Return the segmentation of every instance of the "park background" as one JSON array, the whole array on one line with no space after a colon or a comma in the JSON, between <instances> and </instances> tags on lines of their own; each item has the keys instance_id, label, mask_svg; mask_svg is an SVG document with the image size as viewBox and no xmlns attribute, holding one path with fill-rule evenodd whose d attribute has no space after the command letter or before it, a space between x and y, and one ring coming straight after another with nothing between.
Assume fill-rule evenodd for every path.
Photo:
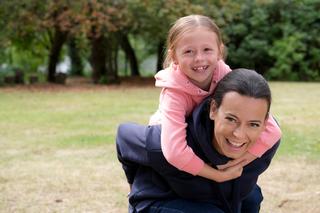
<instances>
[{"instance_id":1,"label":"park background","mask_svg":"<svg viewBox=\"0 0 320 213\"><path fill-rule=\"evenodd\" d=\"M66 0L47 1L31 0L1 0L0 5L0 189L0 212L126 212L128 187L115 152L115 135L118 123L130 121L146 124L150 115L156 110L160 90L154 87L153 75L161 68L167 31L173 22L182 15L201 14L212 17L221 29L227 50L226 61L232 68L242 67L255 69L269 80L273 95L272 112L279 121L283 132L282 144L269 170L259 179L265 198L261 212L320 212L320 186L320 142L319 138L320 114L320 36L320 0L254 0L227 1L177 0L168 1L146 0L80 0L76 1Z\"/></svg>"}]
</instances>

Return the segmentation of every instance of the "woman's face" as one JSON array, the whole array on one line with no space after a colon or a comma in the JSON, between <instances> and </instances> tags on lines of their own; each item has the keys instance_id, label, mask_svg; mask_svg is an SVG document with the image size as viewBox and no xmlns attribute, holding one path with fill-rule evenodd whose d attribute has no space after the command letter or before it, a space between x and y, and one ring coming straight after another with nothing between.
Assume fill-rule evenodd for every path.
<instances>
[{"instance_id":1,"label":"woman's face","mask_svg":"<svg viewBox=\"0 0 320 213\"><path fill-rule=\"evenodd\" d=\"M216 108L215 102L212 101L210 109L210 119L214 121L214 131L213 144L216 150L221 154L230 158L237 159L247 151L258 138L260 134L265 128L265 122L268 106L267 101L263 99L258 99L241 95L236 92L229 92L224 95L220 108Z\"/></svg>"}]
</instances>

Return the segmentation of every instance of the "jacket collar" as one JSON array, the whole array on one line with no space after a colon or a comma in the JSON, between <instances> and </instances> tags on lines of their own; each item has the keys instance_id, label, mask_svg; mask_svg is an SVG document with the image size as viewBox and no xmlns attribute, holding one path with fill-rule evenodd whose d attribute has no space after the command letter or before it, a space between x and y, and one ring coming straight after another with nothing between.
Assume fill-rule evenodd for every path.
<instances>
[{"instance_id":1,"label":"jacket collar","mask_svg":"<svg viewBox=\"0 0 320 213\"><path fill-rule=\"evenodd\" d=\"M209 118L209 114L210 98L206 98L199 106L197 106L193 112L193 116L188 119L188 124L190 128L191 133L195 139L195 144L196 142L200 146L202 151L205 155L205 157L209 160L211 164L215 166L217 165L221 165L226 163L230 160L229 158L218 153L215 149L212 144L214 128L214 122Z\"/></svg>"}]
</instances>

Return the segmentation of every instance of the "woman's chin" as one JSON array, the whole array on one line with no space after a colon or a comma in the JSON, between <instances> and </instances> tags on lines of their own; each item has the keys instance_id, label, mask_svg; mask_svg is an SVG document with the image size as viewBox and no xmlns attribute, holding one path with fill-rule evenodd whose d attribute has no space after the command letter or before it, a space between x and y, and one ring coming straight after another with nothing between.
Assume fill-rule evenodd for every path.
<instances>
[{"instance_id":1,"label":"woman's chin","mask_svg":"<svg viewBox=\"0 0 320 213\"><path fill-rule=\"evenodd\" d=\"M225 156L230 157L228 158L236 159L240 157L247 151L248 147L249 146L245 143L241 145L237 145L237 146L231 143L227 140L226 141L224 144L223 151Z\"/></svg>"}]
</instances>

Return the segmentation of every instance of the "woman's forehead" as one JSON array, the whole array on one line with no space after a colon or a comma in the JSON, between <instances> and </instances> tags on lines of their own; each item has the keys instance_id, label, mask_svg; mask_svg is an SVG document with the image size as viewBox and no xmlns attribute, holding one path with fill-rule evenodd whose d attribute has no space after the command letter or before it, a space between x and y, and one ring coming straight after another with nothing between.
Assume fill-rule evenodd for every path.
<instances>
[{"instance_id":1,"label":"woman's forehead","mask_svg":"<svg viewBox=\"0 0 320 213\"><path fill-rule=\"evenodd\" d=\"M229 92L224 95L224 96L221 104L219 108L221 110L225 113L233 114L234 115L240 118L247 120L254 120L259 119L264 120L265 117L268 111L268 105L267 100L260 98L255 98L239 94L240 93L234 92Z\"/></svg>"}]
</instances>

